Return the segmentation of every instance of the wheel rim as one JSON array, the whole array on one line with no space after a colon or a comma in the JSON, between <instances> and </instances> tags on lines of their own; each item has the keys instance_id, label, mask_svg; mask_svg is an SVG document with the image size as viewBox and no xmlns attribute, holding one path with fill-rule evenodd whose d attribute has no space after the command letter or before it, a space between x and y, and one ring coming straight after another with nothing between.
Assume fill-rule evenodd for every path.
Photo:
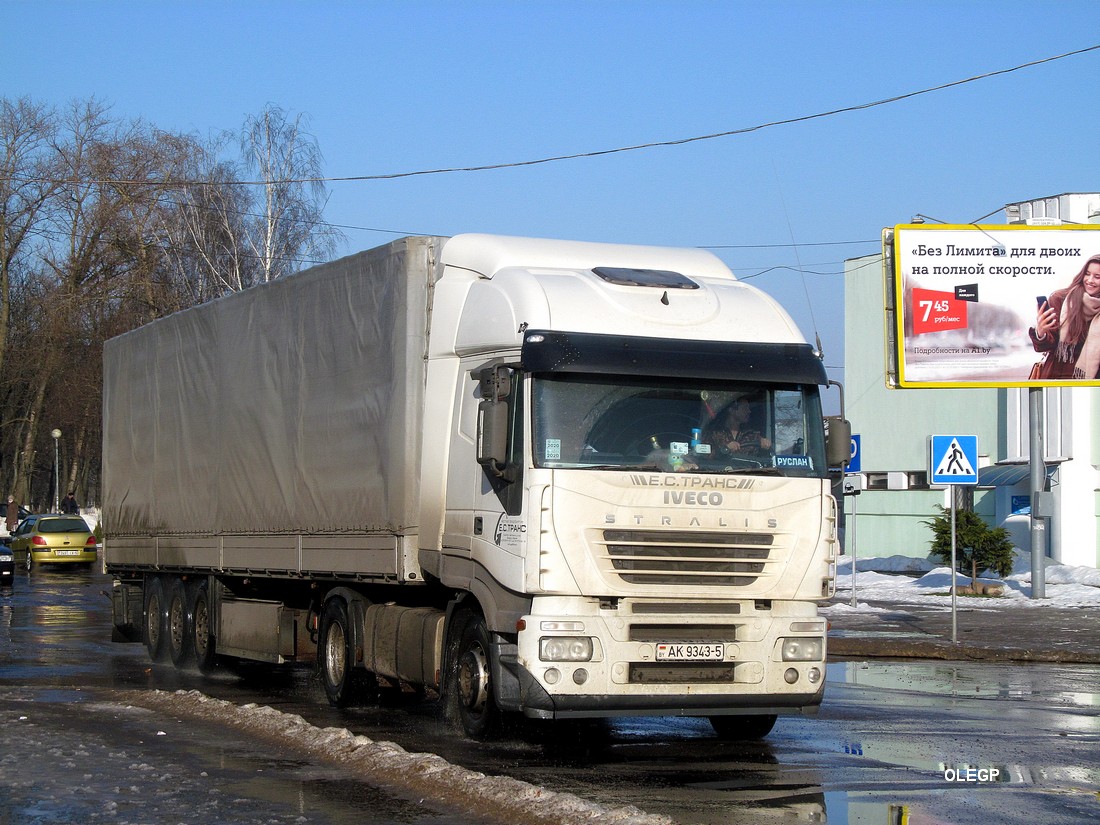
<instances>
[{"instance_id":1,"label":"wheel rim","mask_svg":"<svg viewBox=\"0 0 1100 825\"><path fill-rule=\"evenodd\" d=\"M487 658L481 645L475 644L465 651L459 662L458 675L458 691L460 700L463 706L473 713L478 714L485 710L488 699L489 674Z\"/></svg>"},{"instance_id":2,"label":"wheel rim","mask_svg":"<svg viewBox=\"0 0 1100 825\"><path fill-rule=\"evenodd\" d=\"M159 599L155 594L150 597L146 613L146 635L150 649L154 650L159 646L160 638L160 612Z\"/></svg>"},{"instance_id":3,"label":"wheel rim","mask_svg":"<svg viewBox=\"0 0 1100 825\"><path fill-rule=\"evenodd\" d=\"M206 658L209 641L209 612L205 599L201 598L196 601L193 620L194 624L194 639L196 652L200 661Z\"/></svg>"},{"instance_id":4,"label":"wheel rim","mask_svg":"<svg viewBox=\"0 0 1100 825\"><path fill-rule=\"evenodd\" d=\"M338 622L334 622L329 625L326 637L325 650L325 661L326 677L331 685L336 686L343 680L347 662L346 649L346 636L343 626Z\"/></svg>"},{"instance_id":5,"label":"wheel rim","mask_svg":"<svg viewBox=\"0 0 1100 825\"><path fill-rule=\"evenodd\" d=\"M173 651L182 651L184 644L185 632L184 609L182 599L178 597L174 597L170 603L169 614L169 636Z\"/></svg>"}]
</instances>

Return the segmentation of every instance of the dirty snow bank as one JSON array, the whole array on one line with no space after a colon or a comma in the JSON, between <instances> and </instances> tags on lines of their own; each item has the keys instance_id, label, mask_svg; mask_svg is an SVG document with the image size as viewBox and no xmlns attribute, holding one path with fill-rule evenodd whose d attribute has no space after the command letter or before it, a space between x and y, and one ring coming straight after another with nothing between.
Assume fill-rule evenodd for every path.
<instances>
[{"instance_id":1,"label":"dirty snow bank","mask_svg":"<svg viewBox=\"0 0 1100 825\"><path fill-rule=\"evenodd\" d=\"M609 808L566 793L550 791L510 777L493 777L451 764L435 754L410 753L394 743L376 741L341 728L317 728L298 716L253 704L240 706L193 691L128 692L123 698L134 705L217 723L248 732L309 753L312 757L355 770L362 780L404 795L414 796L449 809L461 809L477 816L509 823L572 825L670 825L669 817L647 814L633 807Z\"/></svg>"},{"instance_id":2,"label":"dirty snow bank","mask_svg":"<svg viewBox=\"0 0 1100 825\"><path fill-rule=\"evenodd\" d=\"M858 610L867 611L875 609L859 600L950 607L951 571L949 567L935 567L925 559L892 556L884 558L858 558L856 565L855 582ZM1002 579L994 578L988 571L978 580L987 583L999 583L1005 586L1004 597L967 600L967 606L972 608L993 609L1010 604L1014 607L1057 607L1100 606L1100 569L1063 565L1048 559L1044 565L1046 598L1031 599L1031 580L1030 557L1016 550L1014 561L1013 574ZM837 603L821 609L827 616L830 611L843 612L853 608L839 602L850 598L853 580L851 555L837 559ZM960 573L956 582L962 586L970 582L970 577Z\"/></svg>"}]
</instances>

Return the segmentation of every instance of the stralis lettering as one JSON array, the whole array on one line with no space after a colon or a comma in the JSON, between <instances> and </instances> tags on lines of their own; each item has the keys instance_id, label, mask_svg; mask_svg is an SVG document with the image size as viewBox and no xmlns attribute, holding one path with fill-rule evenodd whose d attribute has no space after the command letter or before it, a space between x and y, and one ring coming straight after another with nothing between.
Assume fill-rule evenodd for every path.
<instances>
[{"instance_id":1,"label":"stralis lettering","mask_svg":"<svg viewBox=\"0 0 1100 825\"><path fill-rule=\"evenodd\" d=\"M756 479L744 477L685 476L653 474L651 475L631 474L631 481L634 486L700 489L712 489L745 490L753 487Z\"/></svg>"},{"instance_id":2,"label":"stralis lettering","mask_svg":"<svg viewBox=\"0 0 1100 825\"><path fill-rule=\"evenodd\" d=\"M657 527L688 528L701 527L707 529L761 529L765 527L771 530L778 529L778 519L768 518L761 524L758 518L741 517L728 514L719 516L703 516L691 515L689 519L685 514L670 515L664 514L649 514L619 515L609 513L604 516L604 526L625 523L640 527Z\"/></svg>"},{"instance_id":3,"label":"stralis lettering","mask_svg":"<svg viewBox=\"0 0 1100 825\"><path fill-rule=\"evenodd\" d=\"M716 492L686 491L679 491L665 490L664 495L664 503L669 504L706 507L716 507L723 505L723 494Z\"/></svg>"}]
</instances>

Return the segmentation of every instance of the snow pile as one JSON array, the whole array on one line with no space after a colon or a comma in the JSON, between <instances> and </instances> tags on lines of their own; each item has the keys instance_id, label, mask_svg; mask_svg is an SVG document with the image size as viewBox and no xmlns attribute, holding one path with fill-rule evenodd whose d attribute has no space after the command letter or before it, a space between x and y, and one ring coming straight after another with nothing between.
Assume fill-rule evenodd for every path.
<instances>
[{"instance_id":1,"label":"snow pile","mask_svg":"<svg viewBox=\"0 0 1100 825\"><path fill-rule=\"evenodd\" d=\"M935 567L926 559L912 559L901 555L881 558L856 559L855 584L858 610L873 610L859 600L867 601L950 606L951 571L949 567ZM993 609L1010 604L1014 607L1061 607L1100 606L1100 569L1063 565L1048 559L1044 564L1046 598L1037 600L1031 598L1031 573L1030 556L1016 550L1012 574L1000 580L987 570L979 576L979 582L990 584L1004 584L1004 597L967 600L967 607ZM837 560L837 600L850 599L853 580L851 556ZM822 609L825 614L853 609L848 604L835 604ZM955 582L962 587L970 582L970 576L959 573ZM923 569L923 575L913 576Z\"/></svg>"},{"instance_id":2,"label":"snow pile","mask_svg":"<svg viewBox=\"0 0 1100 825\"><path fill-rule=\"evenodd\" d=\"M900 555L895 555L888 557L861 558L855 559L857 572L870 571L880 573L918 574L928 572L935 568L935 564L927 558L923 558ZM853 556L843 556L837 561L838 572L845 568L849 573L853 560Z\"/></svg>"},{"instance_id":3,"label":"snow pile","mask_svg":"<svg viewBox=\"0 0 1100 825\"><path fill-rule=\"evenodd\" d=\"M128 692L124 698L131 704L236 728L271 740L281 747L297 748L313 757L353 769L362 780L402 796L416 798L445 810L459 810L508 823L574 825L593 823L613 825L671 825L669 817L647 814L632 806L609 808L566 793L552 791L509 777L487 775L453 765L435 754L411 753L391 742L378 742L341 728L316 728L301 717L254 704L240 706L193 691Z\"/></svg>"}]
</instances>

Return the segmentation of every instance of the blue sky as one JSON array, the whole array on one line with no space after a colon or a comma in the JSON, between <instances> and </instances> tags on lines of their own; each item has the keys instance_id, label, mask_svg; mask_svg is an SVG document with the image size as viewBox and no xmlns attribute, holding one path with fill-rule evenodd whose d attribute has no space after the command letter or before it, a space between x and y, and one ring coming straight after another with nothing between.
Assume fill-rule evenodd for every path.
<instances>
[{"instance_id":1,"label":"blue sky","mask_svg":"<svg viewBox=\"0 0 1100 825\"><path fill-rule=\"evenodd\" d=\"M207 135L238 127L269 102L308 117L330 176L356 176L519 161L725 132L871 102L1100 44L1100 2L692 2L70 2L9 0L0 5L0 94L55 104L97 96L121 118L141 118L161 128ZM876 251L880 230L920 213L951 222L971 222L1015 200L1100 188L1100 50L878 107L729 137L522 168L331 185L326 219L345 228L348 252L380 244L400 233L452 234L470 231L664 245L710 246L735 272L783 301L810 340L820 333L831 373L843 364L843 259Z\"/></svg>"}]
</instances>

